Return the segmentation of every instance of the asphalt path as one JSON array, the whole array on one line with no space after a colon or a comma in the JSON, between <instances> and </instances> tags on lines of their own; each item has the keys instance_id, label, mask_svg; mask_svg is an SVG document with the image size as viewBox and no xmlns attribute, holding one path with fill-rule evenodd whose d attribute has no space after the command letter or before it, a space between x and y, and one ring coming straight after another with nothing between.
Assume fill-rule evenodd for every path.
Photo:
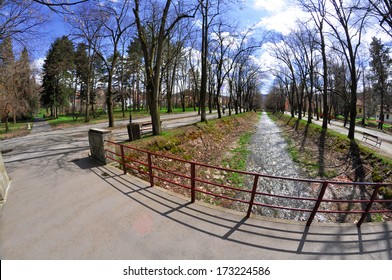
<instances>
[{"instance_id":1,"label":"asphalt path","mask_svg":"<svg viewBox=\"0 0 392 280\"><path fill-rule=\"evenodd\" d=\"M380 130L376 130L369 128L356 125L354 137L362 144L374 150L379 153L387 156L392 158L392 135ZM332 120L328 126L328 128L343 134L346 135L348 134L348 125L344 127L342 122L338 121L334 121ZM364 139L363 134L365 132L377 136L382 142L380 146L376 146L374 142ZM321 126L322 126L322 121L313 120L313 122Z\"/></svg>"}]
</instances>

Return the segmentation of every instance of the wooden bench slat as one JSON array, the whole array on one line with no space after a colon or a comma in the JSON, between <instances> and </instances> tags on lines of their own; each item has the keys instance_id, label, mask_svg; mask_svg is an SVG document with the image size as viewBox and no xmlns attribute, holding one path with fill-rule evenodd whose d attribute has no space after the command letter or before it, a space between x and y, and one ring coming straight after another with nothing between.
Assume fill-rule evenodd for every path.
<instances>
[{"instance_id":1,"label":"wooden bench slat","mask_svg":"<svg viewBox=\"0 0 392 280\"><path fill-rule=\"evenodd\" d=\"M380 148L382 142L379 138L378 136L365 132L363 132L363 138L361 139L365 139L365 143L367 139L368 140L375 142L376 147L378 144Z\"/></svg>"}]
</instances>

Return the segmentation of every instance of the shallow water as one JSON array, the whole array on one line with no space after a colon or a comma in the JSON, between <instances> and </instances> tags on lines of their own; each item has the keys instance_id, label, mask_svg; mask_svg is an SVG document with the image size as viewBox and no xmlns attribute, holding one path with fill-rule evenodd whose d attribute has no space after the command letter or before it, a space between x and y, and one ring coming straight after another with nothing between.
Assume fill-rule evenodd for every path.
<instances>
[{"instance_id":1,"label":"shallow water","mask_svg":"<svg viewBox=\"0 0 392 280\"><path fill-rule=\"evenodd\" d=\"M303 177L303 173L301 176L301 171L297 164L293 161L287 151L287 145L285 140L282 136L279 127L264 112L258 124L257 131L252 138L249 149L251 152L248 158L248 171L262 174L295 178ZM309 197L310 187L308 183L297 182L285 180L265 178L259 178L258 191L274 194L301 197ZM267 216L286 219L302 220L306 220L310 213L284 210L265 207L257 207L253 212ZM312 209L314 203L306 201L260 196L256 196L256 201L262 203L277 205L287 207Z\"/></svg>"}]
</instances>

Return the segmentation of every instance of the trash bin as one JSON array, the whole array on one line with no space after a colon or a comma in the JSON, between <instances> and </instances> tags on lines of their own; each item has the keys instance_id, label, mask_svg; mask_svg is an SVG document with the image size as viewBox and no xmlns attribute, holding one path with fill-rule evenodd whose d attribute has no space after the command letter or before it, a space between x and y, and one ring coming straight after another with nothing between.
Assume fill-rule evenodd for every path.
<instances>
[{"instance_id":1,"label":"trash bin","mask_svg":"<svg viewBox=\"0 0 392 280\"><path fill-rule=\"evenodd\" d=\"M134 141L140 139L141 137L141 129L140 124L134 123L130 124L128 124L127 127L129 139L130 141Z\"/></svg>"}]
</instances>

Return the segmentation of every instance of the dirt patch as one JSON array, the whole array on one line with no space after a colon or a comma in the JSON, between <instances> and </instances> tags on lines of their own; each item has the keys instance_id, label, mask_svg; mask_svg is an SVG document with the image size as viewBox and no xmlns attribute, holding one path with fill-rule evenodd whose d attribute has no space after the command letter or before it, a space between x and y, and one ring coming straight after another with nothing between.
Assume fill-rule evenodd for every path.
<instances>
[{"instance_id":1,"label":"dirt patch","mask_svg":"<svg viewBox=\"0 0 392 280\"><path fill-rule=\"evenodd\" d=\"M229 152L236 147L240 136L250 131L254 131L256 125L258 120L258 115L255 113L246 113L239 115L225 118L218 120L210 121L207 123L199 123L192 125L175 129L165 132L159 136L145 138L129 143L134 147L166 155L211 165L222 166L222 159L231 155Z\"/></svg>"}]
</instances>

